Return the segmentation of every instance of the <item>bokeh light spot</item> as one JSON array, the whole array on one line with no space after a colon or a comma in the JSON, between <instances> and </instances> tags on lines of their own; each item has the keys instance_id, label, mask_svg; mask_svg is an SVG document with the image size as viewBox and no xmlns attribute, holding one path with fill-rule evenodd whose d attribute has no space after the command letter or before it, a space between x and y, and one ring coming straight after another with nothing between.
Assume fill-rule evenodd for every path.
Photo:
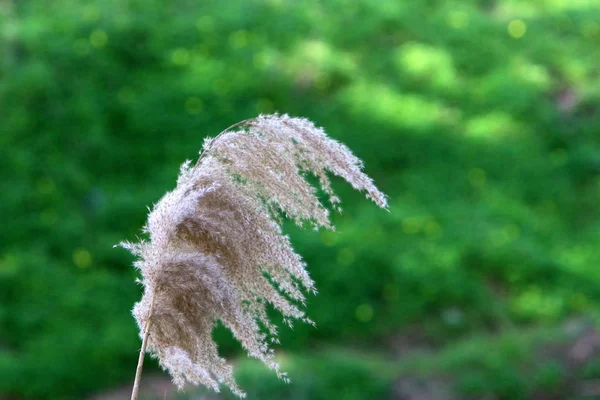
<instances>
[{"instance_id":1,"label":"bokeh light spot","mask_svg":"<svg viewBox=\"0 0 600 400\"><path fill-rule=\"evenodd\" d=\"M41 212L39 216L40 224L46 226L51 226L57 223L59 218L58 213L53 209L49 208Z\"/></svg>"},{"instance_id":2,"label":"bokeh light spot","mask_svg":"<svg viewBox=\"0 0 600 400\"><path fill-rule=\"evenodd\" d=\"M214 27L214 23L212 18L209 16L203 16L198 19L198 20L196 24L197 29L202 32L208 32L212 31Z\"/></svg>"},{"instance_id":3,"label":"bokeh light spot","mask_svg":"<svg viewBox=\"0 0 600 400\"><path fill-rule=\"evenodd\" d=\"M329 231L322 231L320 237L321 235L321 242L326 246L330 247L334 246L337 242L337 235L335 232Z\"/></svg>"},{"instance_id":4,"label":"bokeh light spot","mask_svg":"<svg viewBox=\"0 0 600 400\"><path fill-rule=\"evenodd\" d=\"M367 304L362 304L357 307L355 312L356 316L356 318L359 322L366 323L370 321L373 317L373 309L371 305Z\"/></svg>"},{"instance_id":5,"label":"bokeh light spot","mask_svg":"<svg viewBox=\"0 0 600 400\"><path fill-rule=\"evenodd\" d=\"M195 115L201 113L203 109L203 103L201 99L197 97L191 97L186 100L185 105L186 112L190 114Z\"/></svg>"},{"instance_id":6,"label":"bokeh light spot","mask_svg":"<svg viewBox=\"0 0 600 400\"><path fill-rule=\"evenodd\" d=\"M2 258L0 260L0 272L4 274L17 272L19 268L19 260L16 255L10 254L4 254Z\"/></svg>"},{"instance_id":7,"label":"bokeh light spot","mask_svg":"<svg viewBox=\"0 0 600 400\"><path fill-rule=\"evenodd\" d=\"M522 293L517 296L513 302L512 307L516 313L523 317L553 318L560 313L560 311L564 306L564 299L560 297L551 295L551 294L544 291L539 286L531 285Z\"/></svg>"},{"instance_id":8,"label":"bokeh light spot","mask_svg":"<svg viewBox=\"0 0 600 400\"><path fill-rule=\"evenodd\" d=\"M80 249L75 250L73 254L73 261L77 267L82 268L89 268L92 262L92 258L91 253L87 250L83 248L78 248Z\"/></svg>"},{"instance_id":9,"label":"bokeh light spot","mask_svg":"<svg viewBox=\"0 0 600 400\"><path fill-rule=\"evenodd\" d=\"M442 229L439 223L433 218L429 218L425 223L423 229L426 235L430 238L436 238L441 234L442 230Z\"/></svg>"},{"instance_id":10,"label":"bokeh light spot","mask_svg":"<svg viewBox=\"0 0 600 400\"><path fill-rule=\"evenodd\" d=\"M171 52L171 60L175 65L182 66L189 64L190 60L190 55L189 51L183 48L177 48Z\"/></svg>"},{"instance_id":11,"label":"bokeh light spot","mask_svg":"<svg viewBox=\"0 0 600 400\"><path fill-rule=\"evenodd\" d=\"M95 30L91 33L90 38L90 42L93 47L98 48L100 48L105 47L108 41L108 36L106 32L102 30Z\"/></svg>"},{"instance_id":12,"label":"bokeh light spot","mask_svg":"<svg viewBox=\"0 0 600 400\"><path fill-rule=\"evenodd\" d=\"M517 19L519 20L514 20L509 23L508 28L508 32L511 37L516 38L520 38L524 36L527 30L527 29L526 25L524 21Z\"/></svg>"},{"instance_id":13,"label":"bokeh light spot","mask_svg":"<svg viewBox=\"0 0 600 400\"><path fill-rule=\"evenodd\" d=\"M473 187L480 188L486 185L487 179L486 172L483 170L479 168L473 168L475 169L471 169L468 173L468 178L469 182Z\"/></svg>"},{"instance_id":14,"label":"bokeh light spot","mask_svg":"<svg viewBox=\"0 0 600 400\"><path fill-rule=\"evenodd\" d=\"M453 11L448 14L447 21L450 26L455 29L461 29L467 26L469 21L469 17L467 13L463 11Z\"/></svg>"},{"instance_id":15,"label":"bokeh light spot","mask_svg":"<svg viewBox=\"0 0 600 400\"><path fill-rule=\"evenodd\" d=\"M414 234L418 233L421 229L422 222L421 218L417 217L408 217L402 221L402 228L405 233L410 234Z\"/></svg>"},{"instance_id":16,"label":"bokeh light spot","mask_svg":"<svg viewBox=\"0 0 600 400\"><path fill-rule=\"evenodd\" d=\"M532 63L523 59L517 59L513 64L511 68L515 81L520 80L540 90L544 90L549 89L551 82L550 74L547 68L541 65Z\"/></svg>"},{"instance_id":17,"label":"bokeh light spot","mask_svg":"<svg viewBox=\"0 0 600 400\"><path fill-rule=\"evenodd\" d=\"M274 57L269 53L265 51L261 51L253 55L253 63L254 67L260 70L266 69L267 68L273 64L274 64Z\"/></svg>"},{"instance_id":18,"label":"bokeh light spot","mask_svg":"<svg viewBox=\"0 0 600 400\"><path fill-rule=\"evenodd\" d=\"M313 63L318 66L322 66L326 61L332 57L332 50L329 44L323 41L317 40L309 40L304 43L301 50L307 62Z\"/></svg>"},{"instance_id":19,"label":"bokeh light spot","mask_svg":"<svg viewBox=\"0 0 600 400\"><path fill-rule=\"evenodd\" d=\"M83 18L85 21L92 22L96 21L99 19L100 15L98 8L93 5L87 5L83 10Z\"/></svg>"},{"instance_id":20,"label":"bokeh light spot","mask_svg":"<svg viewBox=\"0 0 600 400\"><path fill-rule=\"evenodd\" d=\"M229 36L229 43L231 47L235 49L239 49L243 48L247 46L249 41L249 35L247 31L243 30L237 30L239 31L232 32Z\"/></svg>"},{"instance_id":21,"label":"bokeh light spot","mask_svg":"<svg viewBox=\"0 0 600 400\"><path fill-rule=\"evenodd\" d=\"M467 121L463 132L468 136L480 139L488 139L497 140L508 136L509 135L515 135L524 132L524 127L517 122L511 114L499 111L494 112L474 117Z\"/></svg>"}]
</instances>

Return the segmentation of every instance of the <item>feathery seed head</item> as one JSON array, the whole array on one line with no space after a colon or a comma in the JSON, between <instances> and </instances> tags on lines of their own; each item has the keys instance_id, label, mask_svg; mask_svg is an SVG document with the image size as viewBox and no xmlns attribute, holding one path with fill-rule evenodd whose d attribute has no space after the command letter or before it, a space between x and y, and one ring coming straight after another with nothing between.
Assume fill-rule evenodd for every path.
<instances>
[{"instance_id":1,"label":"feathery seed head","mask_svg":"<svg viewBox=\"0 0 600 400\"><path fill-rule=\"evenodd\" d=\"M285 115L264 115L238 124L204 143L202 155L194 166L188 160L182 165L175 189L164 196L151 210L144 230L150 236L148 241L120 244L139 258L134 264L141 272L144 295L134 308L133 313L142 334L152 308L147 349L171 375L175 384L181 389L185 383L202 384L216 391L223 382L239 397L245 396L233 380L232 367L219 355L211 334L218 320L230 329L249 355L260 360L283 379L288 380L280 370L267 343L277 341L277 329L268 318L266 308L269 303L290 322L297 319L312 323L296 304L304 304L304 291L317 293L303 260L293 249L289 239L281 230L282 215L301 225L307 223L316 229L320 227L332 229L328 211L318 199L315 188L305 180L306 173L315 174L333 209L339 209L340 199L333 193L328 173L341 177L383 209L388 207L386 197L362 171L363 164L346 146L330 138L310 121Z\"/></svg>"}]
</instances>

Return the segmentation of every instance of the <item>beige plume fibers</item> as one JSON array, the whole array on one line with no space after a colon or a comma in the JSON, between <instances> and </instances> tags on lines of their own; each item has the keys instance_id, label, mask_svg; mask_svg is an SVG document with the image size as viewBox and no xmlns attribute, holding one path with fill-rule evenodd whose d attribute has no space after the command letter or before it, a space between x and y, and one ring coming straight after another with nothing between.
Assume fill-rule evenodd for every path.
<instances>
[{"instance_id":1,"label":"beige plume fibers","mask_svg":"<svg viewBox=\"0 0 600 400\"><path fill-rule=\"evenodd\" d=\"M230 365L219 355L211 334L218 320L228 328L250 356L260 360L280 377L287 380L281 371L268 344L277 341L277 329L267 317L266 306L270 304L283 315L287 322L297 319L311 323L302 310L306 293L316 291L302 258L294 252L289 239L281 230L282 217L291 218L296 224L333 229L327 210L317 196L317 189L305 180L308 173L316 176L333 209L338 210L340 201L331 188L328 173L341 177L383 209L387 207L386 197L362 171L362 162L344 145L330 138L310 121L285 115L266 115L238 123L215 138L206 141L201 155L195 166L188 161L182 165L176 187L159 201L151 211L144 229L149 240L121 244L139 258L134 264L141 272L144 295L132 310L143 338L142 353L147 349L172 376L174 384L181 388L187 383L204 385L218 392L221 382L242 398L245 394L235 383ZM140 363L134 389L136 398L141 367Z\"/></svg>"}]
</instances>

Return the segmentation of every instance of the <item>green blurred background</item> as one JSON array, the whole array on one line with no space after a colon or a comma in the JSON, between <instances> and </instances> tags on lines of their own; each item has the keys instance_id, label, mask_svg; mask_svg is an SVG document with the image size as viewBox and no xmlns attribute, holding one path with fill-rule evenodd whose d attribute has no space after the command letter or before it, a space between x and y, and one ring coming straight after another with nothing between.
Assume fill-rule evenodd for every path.
<instances>
[{"instance_id":1,"label":"green blurred background","mask_svg":"<svg viewBox=\"0 0 600 400\"><path fill-rule=\"evenodd\" d=\"M204 139L237 121L273 111L310 118L366 161L366 171L390 197L391 213L383 212L338 180L335 185L345 203L344 213L333 217L340 233L290 231L296 249L304 256L321 293L309 298L308 313L318 327L282 328L279 360L293 381L287 386L261 365L246 359L225 328L214 332L224 354L236 364L237 377L251 399L398 399L407 400L490 399L579 399L600 397L600 336L596 330L600 308L600 135L600 2L591 0L346 0L172 0L0 0L0 399L127 399L141 343L130 310L141 294L128 252L111 247L123 239L135 240L150 206L174 186L179 164L196 156ZM202 390L176 395L154 360L147 359L142 399L205 398Z\"/></svg>"}]
</instances>

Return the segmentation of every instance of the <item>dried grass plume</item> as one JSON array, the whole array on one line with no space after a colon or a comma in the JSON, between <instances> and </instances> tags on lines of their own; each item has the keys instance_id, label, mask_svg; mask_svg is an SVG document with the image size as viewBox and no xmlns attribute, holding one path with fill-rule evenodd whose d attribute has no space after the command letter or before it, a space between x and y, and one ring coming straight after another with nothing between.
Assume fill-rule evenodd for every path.
<instances>
[{"instance_id":1,"label":"dried grass plume","mask_svg":"<svg viewBox=\"0 0 600 400\"><path fill-rule=\"evenodd\" d=\"M259 359L283 379L288 380L275 361L269 342L277 342L277 329L267 316L266 308L269 303L282 314L288 323L295 319L311 323L299 306L304 305L305 293L316 291L302 258L294 252L289 239L281 230L282 217L290 218L297 224L332 229L327 209L319 200L316 189L305 178L314 175L333 209L338 210L340 201L332 189L327 173L341 177L383 209L387 207L386 197L362 171L363 164L346 146L330 138L310 121L285 115L266 115L239 123L206 142L195 166L188 160L182 165L176 188L164 196L151 211L144 229L150 238L136 243L121 243L138 258L134 265L141 271L144 294L133 310L143 340L141 362L146 348L172 376L174 384L181 388L187 383L204 385L216 391L223 382L239 397L246 396L233 379L232 368L219 355L211 334L218 320L229 329L251 357ZM137 397L141 367L140 362L133 394Z\"/></svg>"}]
</instances>

